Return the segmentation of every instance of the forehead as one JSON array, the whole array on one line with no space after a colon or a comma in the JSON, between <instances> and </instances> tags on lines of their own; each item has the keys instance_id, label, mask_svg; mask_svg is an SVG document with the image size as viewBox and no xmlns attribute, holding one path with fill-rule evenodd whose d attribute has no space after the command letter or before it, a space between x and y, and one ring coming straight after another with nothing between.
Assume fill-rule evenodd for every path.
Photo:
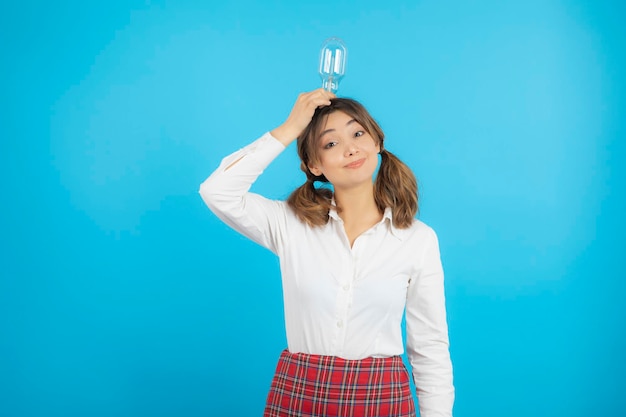
<instances>
[{"instance_id":1,"label":"forehead","mask_svg":"<svg viewBox=\"0 0 626 417\"><path fill-rule=\"evenodd\" d=\"M326 116L325 120L322 124L322 131L329 129L339 129L345 127L350 121L354 119L353 117L349 115L342 111L337 110L333 112Z\"/></svg>"}]
</instances>

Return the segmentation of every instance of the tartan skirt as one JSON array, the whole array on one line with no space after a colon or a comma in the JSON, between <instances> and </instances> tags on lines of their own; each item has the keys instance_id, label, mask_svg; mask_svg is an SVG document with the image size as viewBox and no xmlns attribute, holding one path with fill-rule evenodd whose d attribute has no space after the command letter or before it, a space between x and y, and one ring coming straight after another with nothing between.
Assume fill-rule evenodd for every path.
<instances>
[{"instance_id":1,"label":"tartan skirt","mask_svg":"<svg viewBox=\"0 0 626 417\"><path fill-rule=\"evenodd\" d=\"M360 360L347 360L332 356L313 355L298 353L294 354L285 349L281 354L266 402L263 417L415 417L415 405L410 389L408 372L399 356L384 358L368 358Z\"/></svg>"}]
</instances>

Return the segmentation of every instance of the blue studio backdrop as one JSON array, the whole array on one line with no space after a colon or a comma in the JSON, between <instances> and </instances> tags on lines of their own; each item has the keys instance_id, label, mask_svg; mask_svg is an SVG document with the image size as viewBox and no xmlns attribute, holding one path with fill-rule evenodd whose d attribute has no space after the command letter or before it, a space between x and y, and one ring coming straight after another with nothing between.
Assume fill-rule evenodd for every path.
<instances>
[{"instance_id":1,"label":"blue studio backdrop","mask_svg":"<svg viewBox=\"0 0 626 417\"><path fill-rule=\"evenodd\" d=\"M320 87L317 69L319 48L326 37L340 36L348 46L347 74L338 93L362 101L386 131L386 145L415 171L421 186L421 219L438 232L445 271L449 326L457 392L456 417L623 416L626 408L625 204L626 5L619 1L295 1L4 2L0 7L0 173L2 181L0 276L0 417L259 416L279 353L286 346L278 263L272 254L228 229L205 207L197 192L199 185L225 156L283 122L298 93ZM304 181L293 145L271 165L252 190L279 200Z\"/></svg>"}]
</instances>

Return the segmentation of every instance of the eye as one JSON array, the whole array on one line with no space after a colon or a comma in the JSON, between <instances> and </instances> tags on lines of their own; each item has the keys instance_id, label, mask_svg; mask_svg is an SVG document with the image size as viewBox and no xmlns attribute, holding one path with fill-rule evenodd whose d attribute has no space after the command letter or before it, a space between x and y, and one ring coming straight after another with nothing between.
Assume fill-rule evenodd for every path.
<instances>
[{"instance_id":1,"label":"eye","mask_svg":"<svg viewBox=\"0 0 626 417\"><path fill-rule=\"evenodd\" d=\"M359 137L364 135L366 133L363 131L357 131L354 135L355 137Z\"/></svg>"},{"instance_id":2,"label":"eye","mask_svg":"<svg viewBox=\"0 0 626 417\"><path fill-rule=\"evenodd\" d=\"M329 149L337 145L337 142L334 142L332 141L325 144L323 148L325 149Z\"/></svg>"}]
</instances>

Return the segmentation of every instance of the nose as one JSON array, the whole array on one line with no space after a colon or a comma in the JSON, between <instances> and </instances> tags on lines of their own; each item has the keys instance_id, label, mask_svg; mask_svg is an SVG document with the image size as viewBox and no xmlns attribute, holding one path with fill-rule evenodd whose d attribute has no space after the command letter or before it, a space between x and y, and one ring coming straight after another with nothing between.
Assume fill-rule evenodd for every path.
<instances>
[{"instance_id":1,"label":"nose","mask_svg":"<svg viewBox=\"0 0 626 417\"><path fill-rule=\"evenodd\" d=\"M357 153L358 153L358 149L355 143L351 141L347 143L345 150L345 155L347 156L351 156Z\"/></svg>"}]
</instances>

